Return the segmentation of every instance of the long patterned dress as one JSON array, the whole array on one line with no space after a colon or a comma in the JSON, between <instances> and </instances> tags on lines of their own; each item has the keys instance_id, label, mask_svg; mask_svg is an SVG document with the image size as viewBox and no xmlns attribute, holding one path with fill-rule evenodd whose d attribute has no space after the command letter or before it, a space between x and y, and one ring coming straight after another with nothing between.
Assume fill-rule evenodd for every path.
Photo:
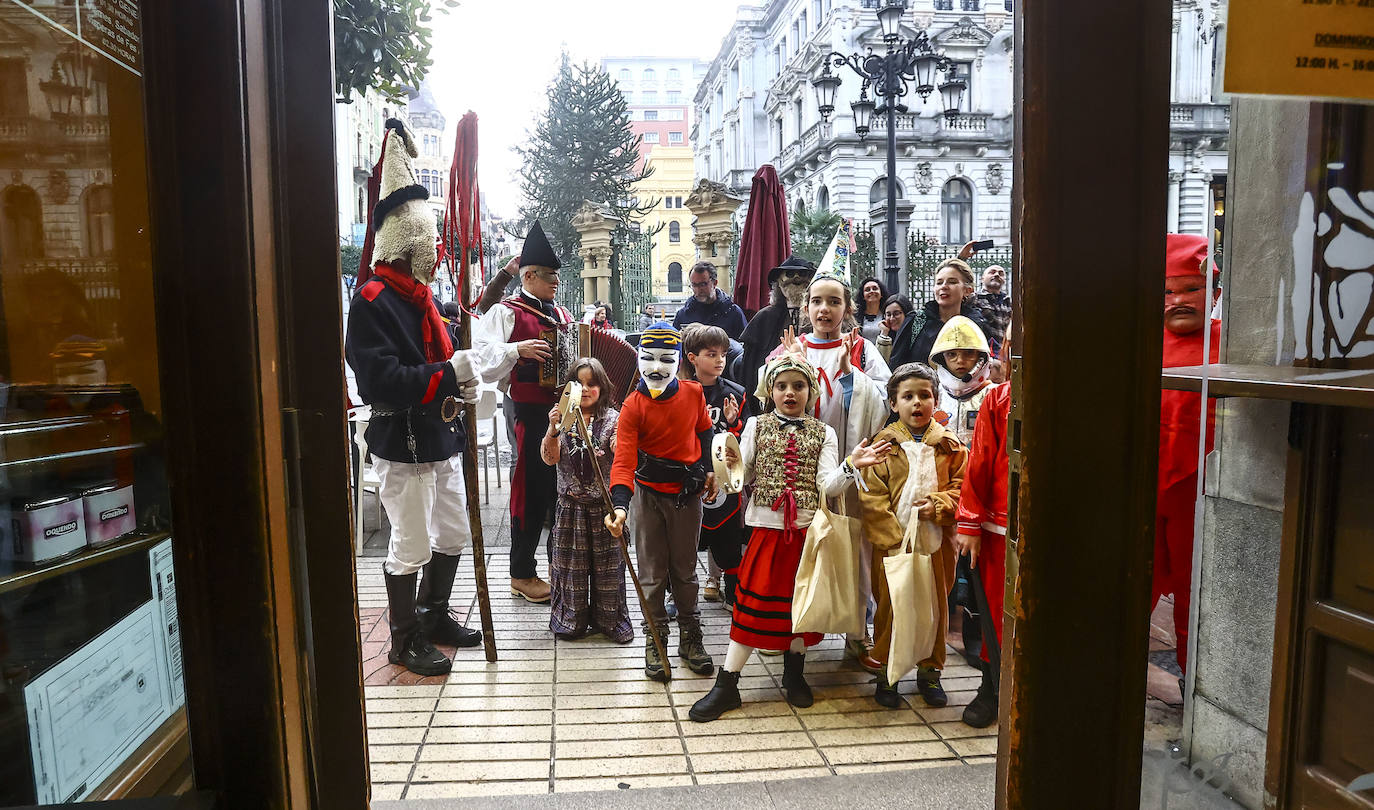
<instances>
[{"instance_id":1,"label":"long patterned dress","mask_svg":"<svg viewBox=\"0 0 1374 810\"><path fill-rule=\"evenodd\" d=\"M560 437L560 460L557 466L558 494L555 525L550 540L551 551L550 578L552 587L550 629L557 634L575 638L595 629L618 643L630 642L634 636L626 600L625 569L618 542L603 525L605 507L590 454L575 429L568 429ZM613 458L611 446L619 416L617 409L609 409L603 416L590 420L589 431L603 475L608 478Z\"/></svg>"}]
</instances>

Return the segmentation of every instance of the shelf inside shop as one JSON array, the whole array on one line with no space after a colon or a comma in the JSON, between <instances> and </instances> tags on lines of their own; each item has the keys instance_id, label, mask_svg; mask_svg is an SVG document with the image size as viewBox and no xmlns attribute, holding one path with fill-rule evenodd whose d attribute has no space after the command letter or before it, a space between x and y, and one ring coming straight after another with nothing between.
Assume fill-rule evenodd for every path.
<instances>
[{"instance_id":1,"label":"shelf inside shop","mask_svg":"<svg viewBox=\"0 0 1374 810\"><path fill-rule=\"evenodd\" d=\"M1374 408L1374 369L1320 369L1297 367L1226 364L1204 365L1163 369L1162 389L1200 392L1205 374L1209 395L1219 397L1246 397L1346 407Z\"/></svg>"},{"instance_id":2,"label":"shelf inside shop","mask_svg":"<svg viewBox=\"0 0 1374 810\"><path fill-rule=\"evenodd\" d=\"M0 594L27 587L48 579L132 553L146 550L171 537L171 533L163 531L152 533L139 533L98 548L88 548L66 557L40 566L19 568L11 571L0 570Z\"/></svg>"}]
</instances>

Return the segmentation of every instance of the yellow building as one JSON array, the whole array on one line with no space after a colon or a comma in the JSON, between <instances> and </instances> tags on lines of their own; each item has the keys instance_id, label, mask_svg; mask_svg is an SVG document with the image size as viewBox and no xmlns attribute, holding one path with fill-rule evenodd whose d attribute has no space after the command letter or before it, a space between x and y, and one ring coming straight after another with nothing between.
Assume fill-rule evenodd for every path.
<instances>
[{"instance_id":1,"label":"yellow building","mask_svg":"<svg viewBox=\"0 0 1374 810\"><path fill-rule=\"evenodd\" d=\"M683 302L691 293L685 278L696 258L696 250L692 240L692 213L683 203L691 191L694 176L692 151L690 147L673 147L657 145L650 152L645 165L653 169L652 175L634 186L634 196L641 200L658 200L657 206L642 219L642 225L651 232L663 225L654 238L652 255L653 269L653 294L656 301Z\"/></svg>"}]
</instances>

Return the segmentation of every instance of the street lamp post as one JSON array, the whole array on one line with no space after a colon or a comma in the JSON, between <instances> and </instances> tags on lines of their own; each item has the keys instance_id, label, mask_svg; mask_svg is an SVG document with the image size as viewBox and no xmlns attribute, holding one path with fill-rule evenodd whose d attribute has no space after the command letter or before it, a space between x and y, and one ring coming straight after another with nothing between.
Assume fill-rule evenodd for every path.
<instances>
[{"instance_id":1,"label":"street lamp post","mask_svg":"<svg viewBox=\"0 0 1374 810\"><path fill-rule=\"evenodd\" d=\"M901 41L900 21L907 8L903 0L888 0L876 11L886 48L886 53L875 54L870 47L864 54L842 54L834 51L823 58L821 73L813 79L821 119L828 121L834 110L834 101L841 79L830 68L846 65L863 79L859 99L851 103L856 134L866 140L874 113L885 113L887 134L886 212L884 272L888 289L906 289L897 282L899 269L896 233L896 115L909 109L897 101L908 94L908 81L915 82L914 89L924 102L936 88L935 73L945 74L939 88L946 118L951 121L957 117L967 82L952 73L952 63L946 56L936 53L925 31L919 32L911 40ZM868 98L871 87L874 99Z\"/></svg>"}]
</instances>

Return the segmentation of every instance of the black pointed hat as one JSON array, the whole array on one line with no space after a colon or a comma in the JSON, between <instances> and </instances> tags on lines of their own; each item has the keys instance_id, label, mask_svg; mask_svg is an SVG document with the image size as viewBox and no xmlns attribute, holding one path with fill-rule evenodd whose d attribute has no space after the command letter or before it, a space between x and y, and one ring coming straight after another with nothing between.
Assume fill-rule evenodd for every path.
<instances>
[{"instance_id":1,"label":"black pointed hat","mask_svg":"<svg viewBox=\"0 0 1374 810\"><path fill-rule=\"evenodd\" d=\"M807 271L811 274L814 274L816 270L816 265L794 254L791 255L780 265L771 269L768 273L767 279L769 284L773 284L781 273L787 270L796 269Z\"/></svg>"},{"instance_id":2,"label":"black pointed hat","mask_svg":"<svg viewBox=\"0 0 1374 810\"><path fill-rule=\"evenodd\" d=\"M536 219L526 236L520 258L521 267L532 265L548 267L556 270L560 268L561 264L541 226L540 222Z\"/></svg>"}]
</instances>

